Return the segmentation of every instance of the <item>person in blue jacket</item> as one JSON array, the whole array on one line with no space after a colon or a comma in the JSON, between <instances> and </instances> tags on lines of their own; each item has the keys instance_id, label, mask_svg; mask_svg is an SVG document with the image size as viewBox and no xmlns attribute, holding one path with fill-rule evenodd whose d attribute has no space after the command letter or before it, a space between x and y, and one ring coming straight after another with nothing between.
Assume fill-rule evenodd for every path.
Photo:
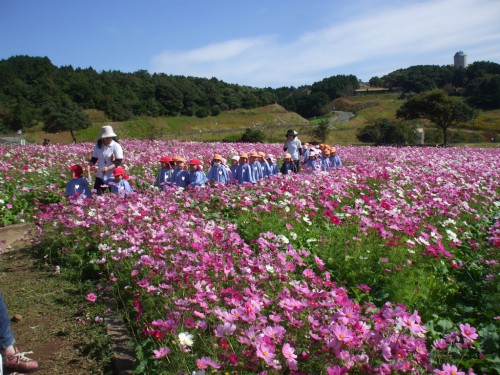
<instances>
[{"instance_id":1,"label":"person in blue jacket","mask_svg":"<svg viewBox=\"0 0 500 375\"><path fill-rule=\"evenodd\" d=\"M259 157L258 160L260 162L262 169L262 173L264 178L269 177L272 175L271 167L266 159L266 154L263 152L258 152Z\"/></svg>"},{"instance_id":2,"label":"person in blue jacket","mask_svg":"<svg viewBox=\"0 0 500 375\"><path fill-rule=\"evenodd\" d=\"M73 173L72 176L73 177L67 184L65 190L65 197L71 197L78 196L82 195L87 198L92 198L92 194L89 186L91 182L90 181L90 168L91 167L87 166L87 178L82 176L83 172L83 168L79 165L74 165L69 168Z\"/></svg>"},{"instance_id":3,"label":"person in blue jacket","mask_svg":"<svg viewBox=\"0 0 500 375\"><path fill-rule=\"evenodd\" d=\"M231 157L231 166L229 167L230 169L230 178L231 182L237 181L236 180L237 170L239 166L240 155L235 155Z\"/></svg>"},{"instance_id":4,"label":"person in blue jacket","mask_svg":"<svg viewBox=\"0 0 500 375\"><path fill-rule=\"evenodd\" d=\"M171 177L173 172L173 170L171 166L171 158L167 156L163 156L160 160L160 166L161 164L160 170L158 174L154 183L154 186L158 187L160 190L164 190L166 186L168 186Z\"/></svg>"},{"instance_id":5,"label":"person in blue jacket","mask_svg":"<svg viewBox=\"0 0 500 375\"><path fill-rule=\"evenodd\" d=\"M189 186L192 187L203 187L208 181L207 177L205 173L202 169L201 166L201 161L198 159L194 158L189 161Z\"/></svg>"},{"instance_id":6,"label":"person in blue jacket","mask_svg":"<svg viewBox=\"0 0 500 375\"><path fill-rule=\"evenodd\" d=\"M174 185L180 188L181 188L185 189L189 184L189 177L190 177L189 173L186 169L186 161L185 159L181 157L177 157L176 160L176 166L173 173L171 180Z\"/></svg>"},{"instance_id":7,"label":"person in blue jacket","mask_svg":"<svg viewBox=\"0 0 500 375\"><path fill-rule=\"evenodd\" d=\"M277 175L279 174L279 170L277 166L276 159L273 154L267 154L266 157L266 159L270 168L271 174L272 175Z\"/></svg>"},{"instance_id":8,"label":"person in blue jacket","mask_svg":"<svg viewBox=\"0 0 500 375\"><path fill-rule=\"evenodd\" d=\"M295 164L290 153L285 153L284 158L283 164L281 165L280 170L281 174L286 175L293 173L297 173L297 169Z\"/></svg>"},{"instance_id":9,"label":"person in blue jacket","mask_svg":"<svg viewBox=\"0 0 500 375\"><path fill-rule=\"evenodd\" d=\"M227 184L230 180L228 168L223 164L223 159L221 155L215 154L212 160L210 169L209 169L207 177L209 182L212 183Z\"/></svg>"},{"instance_id":10,"label":"person in blue jacket","mask_svg":"<svg viewBox=\"0 0 500 375\"><path fill-rule=\"evenodd\" d=\"M256 181L253 175L251 166L248 163L248 155L245 153L240 153L239 158L239 165L236 172L236 179L238 183L238 184L251 183L255 183Z\"/></svg>"},{"instance_id":11,"label":"person in blue jacket","mask_svg":"<svg viewBox=\"0 0 500 375\"><path fill-rule=\"evenodd\" d=\"M337 151L335 147L331 147L330 150L330 162L332 167L341 167L342 165L341 159L340 158L337 153Z\"/></svg>"},{"instance_id":12,"label":"person in blue jacket","mask_svg":"<svg viewBox=\"0 0 500 375\"><path fill-rule=\"evenodd\" d=\"M330 150L328 147L324 147L322 151L322 155L319 159L321 163L321 170L324 171L329 171L331 167L330 156Z\"/></svg>"},{"instance_id":13,"label":"person in blue jacket","mask_svg":"<svg viewBox=\"0 0 500 375\"><path fill-rule=\"evenodd\" d=\"M116 167L113 171L113 179L109 181L109 184L111 192L119 195L120 196L125 196L133 191L128 181L129 177L126 174L124 169L120 167Z\"/></svg>"},{"instance_id":14,"label":"person in blue jacket","mask_svg":"<svg viewBox=\"0 0 500 375\"><path fill-rule=\"evenodd\" d=\"M259 161L259 155L258 153L254 151L255 152L251 152L250 157L249 164L252 170L252 174L255 181L257 181L263 178L264 177L263 173L262 166Z\"/></svg>"}]
</instances>

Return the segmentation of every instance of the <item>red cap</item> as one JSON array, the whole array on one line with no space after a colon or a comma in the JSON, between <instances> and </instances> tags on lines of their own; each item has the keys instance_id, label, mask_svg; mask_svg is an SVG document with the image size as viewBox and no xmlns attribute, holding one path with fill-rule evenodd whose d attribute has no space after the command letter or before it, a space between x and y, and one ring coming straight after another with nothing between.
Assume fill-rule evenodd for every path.
<instances>
[{"instance_id":1,"label":"red cap","mask_svg":"<svg viewBox=\"0 0 500 375\"><path fill-rule=\"evenodd\" d=\"M199 165L197 166L201 165L201 161L199 159L193 158L195 159L191 159L189 162L189 165Z\"/></svg>"},{"instance_id":2,"label":"red cap","mask_svg":"<svg viewBox=\"0 0 500 375\"><path fill-rule=\"evenodd\" d=\"M79 165L74 165L68 168L72 171L73 171L73 177L76 178L80 177L83 173L83 168Z\"/></svg>"},{"instance_id":3,"label":"red cap","mask_svg":"<svg viewBox=\"0 0 500 375\"><path fill-rule=\"evenodd\" d=\"M120 167L115 167L113 171L113 176L117 176L122 175L124 179L128 180L129 178L126 174L124 169Z\"/></svg>"},{"instance_id":4,"label":"red cap","mask_svg":"<svg viewBox=\"0 0 500 375\"><path fill-rule=\"evenodd\" d=\"M163 156L162 158L161 156L160 162L166 163L170 163L171 162L171 158L167 156Z\"/></svg>"}]
</instances>

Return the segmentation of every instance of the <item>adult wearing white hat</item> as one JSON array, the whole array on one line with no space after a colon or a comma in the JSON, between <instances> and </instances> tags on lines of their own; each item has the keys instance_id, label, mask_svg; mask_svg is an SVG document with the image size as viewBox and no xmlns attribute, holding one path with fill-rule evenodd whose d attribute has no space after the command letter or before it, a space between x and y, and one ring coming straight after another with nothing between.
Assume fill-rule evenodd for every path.
<instances>
[{"instance_id":1,"label":"adult wearing white hat","mask_svg":"<svg viewBox=\"0 0 500 375\"><path fill-rule=\"evenodd\" d=\"M105 186L109 180L113 178L113 169L121 165L123 158L123 151L121 146L117 140L117 136L110 125L106 125L101 128L101 138L96 142L92 156L89 162L90 167L97 164L96 177L94 187L99 195L103 193L106 188Z\"/></svg>"}]
</instances>

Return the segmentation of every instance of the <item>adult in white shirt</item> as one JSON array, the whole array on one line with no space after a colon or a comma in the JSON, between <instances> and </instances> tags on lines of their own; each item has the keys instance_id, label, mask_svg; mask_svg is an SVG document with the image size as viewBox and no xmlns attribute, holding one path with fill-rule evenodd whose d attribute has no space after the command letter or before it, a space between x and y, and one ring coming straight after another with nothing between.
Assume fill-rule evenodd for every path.
<instances>
[{"instance_id":1,"label":"adult in white shirt","mask_svg":"<svg viewBox=\"0 0 500 375\"><path fill-rule=\"evenodd\" d=\"M300 173L300 159L302 155L302 146L301 142L297 137L298 133L292 129L289 129L286 134L286 138L283 150L291 155L293 161L296 166L296 171Z\"/></svg>"},{"instance_id":2,"label":"adult in white shirt","mask_svg":"<svg viewBox=\"0 0 500 375\"><path fill-rule=\"evenodd\" d=\"M113 169L120 166L123 160L123 151L121 146L118 142L115 134L111 126L107 125L101 128L101 138L96 142L92 156L89 162L90 167L97 164L96 178L94 185L94 189L96 189L98 195L102 194L107 187L107 182L113 178Z\"/></svg>"}]
</instances>

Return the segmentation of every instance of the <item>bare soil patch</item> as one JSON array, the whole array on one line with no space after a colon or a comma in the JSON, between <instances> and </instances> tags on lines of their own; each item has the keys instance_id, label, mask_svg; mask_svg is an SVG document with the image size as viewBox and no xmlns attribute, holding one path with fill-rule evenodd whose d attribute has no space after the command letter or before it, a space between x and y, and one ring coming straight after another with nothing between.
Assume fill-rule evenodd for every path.
<instances>
[{"instance_id":1,"label":"bare soil patch","mask_svg":"<svg viewBox=\"0 0 500 375\"><path fill-rule=\"evenodd\" d=\"M76 322L80 292L74 283L69 282L61 275L56 273L54 267L46 265L34 258L29 247L31 240L27 226L13 226L0 229L0 238L5 241L1 246L4 251L0 255L0 287L11 318L15 315L21 316L20 321L11 321L11 327L16 339L16 345L23 351L34 351L29 356L39 362L40 368L36 373L41 375L66 374L77 375L82 374L111 374L110 364L100 362L93 358L92 347L99 337L106 337L104 328L104 335L96 334L96 327Z\"/></svg>"}]
</instances>

